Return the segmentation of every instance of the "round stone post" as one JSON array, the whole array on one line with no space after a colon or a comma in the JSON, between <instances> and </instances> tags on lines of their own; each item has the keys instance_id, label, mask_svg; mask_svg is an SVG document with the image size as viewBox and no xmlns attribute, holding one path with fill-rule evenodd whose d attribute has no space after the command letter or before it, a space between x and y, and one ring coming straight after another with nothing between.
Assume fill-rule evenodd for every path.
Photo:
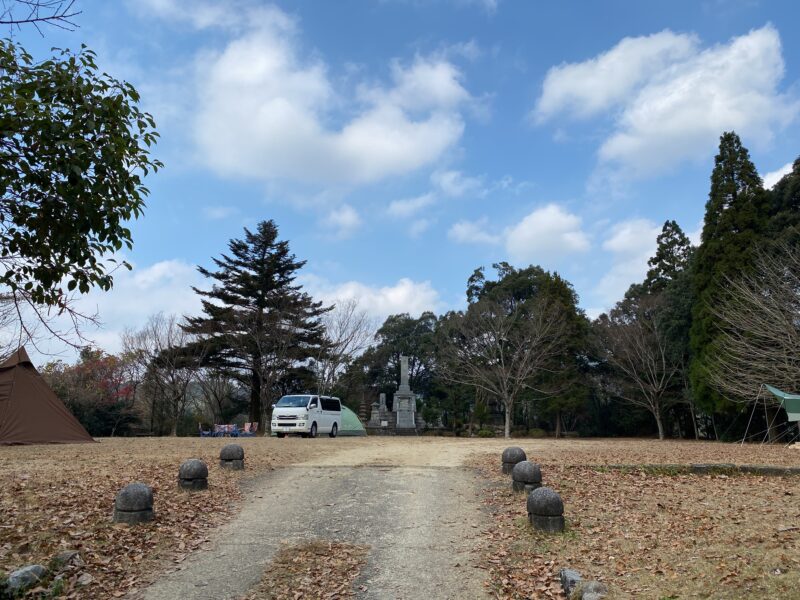
<instances>
[{"instance_id":1,"label":"round stone post","mask_svg":"<svg viewBox=\"0 0 800 600\"><path fill-rule=\"evenodd\" d=\"M542 531L550 533L559 533L564 531L565 523L563 515L564 509L563 502L560 496L553 489L546 487L539 487L531 492L528 497L527 504L527 510L530 524L536 529Z\"/></svg>"},{"instance_id":2,"label":"round stone post","mask_svg":"<svg viewBox=\"0 0 800 600\"><path fill-rule=\"evenodd\" d=\"M153 502L153 493L151 488L143 483L136 482L126 485L116 494L113 517L113 521L119 523L135 524L149 521L154 519Z\"/></svg>"},{"instance_id":3,"label":"round stone post","mask_svg":"<svg viewBox=\"0 0 800 600\"><path fill-rule=\"evenodd\" d=\"M525 460L517 463L512 470L512 489L516 492L524 492L528 493L540 487L542 480L540 466Z\"/></svg>"},{"instance_id":4,"label":"round stone post","mask_svg":"<svg viewBox=\"0 0 800 600\"><path fill-rule=\"evenodd\" d=\"M244 450L240 445L234 444L230 444L223 447L220 453L220 467L233 470L244 470Z\"/></svg>"},{"instance_id":5,"label":"round stone post","mask_svg":"<svg viewBox=\"0 0 800 600\"><path fill-rule=\"evenodd\" d=\"M179 485L182 489L193 490L204 490L208 488L208 470L207 466L202 460L196 459L189 459L180 466L178 478Z\"/></svg>"},{"instance_id":6,"label":"round stone post","mask_svg":"<svg viewBox=\"0 0 800 600\"><path fill-rule=\"evenodd\" d=\"M510 474L515 464L522 461L526 460L526 455L523 449L519 447L509 447L504 450L502 454L502 472L505 474Z\"/></svg>"}]
</instances>

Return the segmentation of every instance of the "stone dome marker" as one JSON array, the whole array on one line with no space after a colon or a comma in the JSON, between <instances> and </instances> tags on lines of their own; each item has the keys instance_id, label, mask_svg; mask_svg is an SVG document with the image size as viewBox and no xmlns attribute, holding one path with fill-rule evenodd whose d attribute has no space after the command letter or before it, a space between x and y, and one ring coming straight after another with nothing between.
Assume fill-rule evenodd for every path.
<instances>
[{"instance_id":1,"label":"stone dome marker","mask_svg":"<svg viewBox=\"0 0 800 600\"><path fill-rule=\"evenodd\" d=\"M531 492L528 497L527 504L527 510L530 524L537 530L553 533L559 533L564 531L565 523L563 515L564 509L563 502L560 496L553 489L546 487L539 487Z\"/></svg>"},{"instance_id":2,"label":"stone dome marker","mask_svg":"<svg viewBox=\"0 0 800 600\"><path fill-rule=\"evenodd\" d=\"M244 469L244 450L240 445L234 444L228 444L221 449L220 456L220 467L235 470L240 470Z\"/></svg>"},{"instance_id":3,"label":"stone dome marker","mask_svg":"<svg viewBox=\"0 0 800 600\"><path fill-rule=\"evenodd\" d=\"M502 472L506 474L510 474L515 464L528 459L523 449L519 447L507 447L502 454Z\"/></svg>"},{"instance_id":4,"label":"stone dome marker","mask_svg":"<svg viewBox=\"0 0 800 600\"><path fill-rule=\"evenodd\" d=\"M208 488L208 470L207 466L202 460L196 459L189 459L180 466L179 473L179 485L182 489L193 490L204 490Z\"/></svg>"},{"instance_id":5,"label":"stone dome marker","mask_svg":"<svg viewBox=\"0 0 800 600\"><path fill-rule=\"evenodd\" d=\"M540 466L525 460L515 464L512 470L512 487L515 492L530 492L540 487L542 480Z\"/></svg>"},{"instance_id":6,"label":"stone dome marker","mask_svg":"<svg viewBox=\"0 0 800 600\"><path fill-rule=\"evenodd\" d=\"M113 517L113 521L119 523L135 524L149 521L154 519L153 502L153 493L151 488L143 483L136 482L126 485L116 494Z\"/></svg>"}]
</instances>

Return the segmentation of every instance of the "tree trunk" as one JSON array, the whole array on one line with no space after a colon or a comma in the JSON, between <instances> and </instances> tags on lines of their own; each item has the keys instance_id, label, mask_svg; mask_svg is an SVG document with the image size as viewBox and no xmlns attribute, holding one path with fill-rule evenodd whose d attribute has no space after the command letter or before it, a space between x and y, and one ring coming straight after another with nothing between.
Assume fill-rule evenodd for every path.
<instances>
[{"instance_id":1,"label":"tree trunk","mask_svg":"<svg viewBox=\"0 0 800 600\"><path fill-rule=\"evenodd\" d=\"M660 412L654 410L654 416L657 424L658 430L659 440L664 440L665 438L664 429Z\"/></svg>"},{"instance_id":2,"label":"tree trunk","mask_svg":"<svg viewBox=\"0 0 800 600\"><path fill-rule=\"evenodd\" d=\"M555 438L557 439L561 437L562 429L562 422L561 415L560 411L556 411L556 419Z\"/></svg>"},{"instance_id":3,"label":"tree trunk","mask_svg":"<svg viewBox=\"0 0 800 600\"><path fill-rule=\"evenodd\" d=\"M505 411L505 419L504 436L506 439L510 438L511 418L511 409L507 402L505 405L506 410Z\"/></svg>"},{"instance_id":4,"label":"tree trunk","mask_svg":"<svg viewBox=\"0 0 800 600\"><path fill-rule=\"evenodd\" d=\"M697 420L694 408L694 402L690 400L689 405L691 418L694 431L695 440L699 440L699 431L697 423Z\"/></svg>"},{"instance_id":5,"label":"tree trunk","mask_svg":"<svg viewBox=\"0 0 800 600\"><path fill-rule=\"evenodd\" d=\"M257 371L253 370L251 373L251 385L250 402L249 417L251 422L258 422L258 431L262 433L265 429L265 424L262 418L261 389L261 379Z\"/></svg>"}]
</instances>

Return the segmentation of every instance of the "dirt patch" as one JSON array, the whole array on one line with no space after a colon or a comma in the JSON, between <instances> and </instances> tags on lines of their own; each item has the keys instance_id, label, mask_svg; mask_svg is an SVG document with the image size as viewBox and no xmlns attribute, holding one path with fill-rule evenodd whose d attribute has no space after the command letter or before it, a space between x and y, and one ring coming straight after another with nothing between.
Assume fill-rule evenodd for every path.
<instances>
[{"instance_id":1,"label":"dirt patch","mask_svg":"<svg viewBox=\"0 0 800 600\"><path fill-rule=\"evenodd\" d=\"M96 444L0 447L0 571L9 571L31 563L46 564L57 552L77 549L86 565L66 578L64 595L85 598L110 598L143 585L166 564L180 564L188 554L204 544L212 530L230 519L238 508L242 495L238 484L242 479L309 456L325 449L322 444L299 444L290 440L248 439L236 441L245 447L247 472L232 472L218 468L219 448L233 440L215 439L108 439ZM135 527L112 524L111 515L115 494L122 486L133 481L140 481L154 487L156 521ZM187 458L200 458L209 465L209 490L190 494L177 488L178 466ZM85 574L91 575L89 584L79 585L78 580Z\"/></svg>"},{"instance_id":2,"label":"dirt patch","mask_svg":"<svg viewBox=\"0 0 800 600\"><path fill-rule=\"evenodd\" d=\"M347 440L335 454L318 453L304 464L351 466L367 465L453 467L466 464L471 457L496 452L498 462L503 449L509 446L519 446L540 462L565 466L572 466L644 463L660 464L725 463L786 466L800 466L800 454L795 450L781 446L728 444L713 442L643 440L639 439L531 439L407 437L397 438L379 436Z\"/></svg>"},{"instance_id":3,"label":"dirt patch","mask_svg":"<svg viewBox=\"0 0 800 600\"><path fill-rule=\"evenodd\" d=\"M204 547L221 524L228 522L242 507L241 483L281 466L317 466L459 468L482 455L490 467L507 445L521 445L532 458L545 465L549 482L564 473L561 492L574 495L568 502L582 507L568 518L580 517L583 534L596 527L601 540L614 535L613 541L623 543L629 523L620 520L616 526L588 525L610 511L598 501L603 493L627 501L644 522L635 537L641 538L652 509L634 493L650 488L647 477L566 469L594 465L642 463L658 464L723 463L798 466L798 451L779 446L737 445L715 443L642 440L566 440L427 438L330 438L312 440L295 438L208 439L174 438L103 439L97 444L0 447L0 571L9 571L29 563L44 563L61 550L78 550L86 564L67 578L67 593L83 598L110 598L119 593L142 588L166 569L182 566L188 555ZM759 570L772 559L776 581L791 579L797 552L797 530L772 535L776 527L800 526L800 518L779 512L800 494L796 483L777 478L736 477L734 481L691 476L684 488L675 488L680 479L652 488L653 494L664 488L686 496L687 503L674 513L664 526L711 545L722 531L718 520L707 515L735 514L733 520L763 526L763 545L779 544L763 558L732 558L737 552L711 551L724 558L705 557L707 571L717 573L716 565L729 565L741 584L741 574L754 572L747 564L757 564ZM123 485L138 480L154 487L156 521L134 528L113 525L110 519L114 495ZM178 466L187 458L200 458L209 464L209 491L193 494L180 491L176 484ZM242 473L220 470L217 461L220 448L233 440L245 448L247 470ZM413 493L422 512L429 500L427 488ZM633 583L650 567L624 568ZM784 482L791 497L768 491ZM84 574L92 575L89 585L77 587L77 579ZM597 572L608 573L613 562L606 557ZM664 555L681 563L685 558L666 549ZM766 580L758 574L744 575L761 585ZM687 529L680 520L697 525L699 534ZM718 497L730 502L730 506L712 506ZM673 539L679 549L686 550L686 543ZM353 506L348 514L358 515L359 506ZM549 562L548 554L540 552L541 561ZM579 478L571 492L569 480ZM714 528L704 537L708 524Z\"/></svg>"},{"instance_id":4,"label":"dirt patch","mask_svg":"<svg viewBox=\"0 0 800 600\"><path fill-rule=\"evenodd\" d=\"M366 561L368 550L367 546L335 542L328 540L317 540L298 545L285 547L278 551L268 567L258 588L245 596L241 600L267 600L298 599L319 600L338 598L353 598L355 594L353 585Z\"/></svg>"},{"instance_id":5,"label":"dirt patch","mask_svg":"<svg viewBox=\"0 0 800 600\"><path fill-rule=\"evenodd\" d=\"M567 529L563 535L548 535L535 532L527 524L525 495L511 492L509 477L501 474L496 456L485 456L474 463L493 485L485 490L484 501L492 512L495 526L485 533L493 550L485 559L494 591L502 598L562 597L555 584L561 567L575 568L586 578L605 581L616 598L760 598L793 597L800 585L800 511L796 500L800 495L800 480L796 477L767 477L747 475L658 475L641 471L622 471L555 465L542 461L543 483L557 490L564 500Z\"/></svg>"}]
</instances>

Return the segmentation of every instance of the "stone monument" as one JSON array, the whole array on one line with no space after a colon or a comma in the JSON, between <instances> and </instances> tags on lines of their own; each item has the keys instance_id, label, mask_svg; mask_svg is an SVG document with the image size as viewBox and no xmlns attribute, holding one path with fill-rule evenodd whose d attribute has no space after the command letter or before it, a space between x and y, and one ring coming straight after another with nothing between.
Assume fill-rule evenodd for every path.
<instances>
[{"instance_id":1,"label":"stone monument","mask_svg":"<svg viewBox=\"0 0 800 600\"><path fill-rule=\"evenodd\" d=\"M409 383L408 362L408 357L401 355L400 359L401 365L401 379L398 388L393 397L393 410L396 414L396 429L401 430L412 430L416 431L416 396L411 390Z\"/></svg>"}]
</instances>

